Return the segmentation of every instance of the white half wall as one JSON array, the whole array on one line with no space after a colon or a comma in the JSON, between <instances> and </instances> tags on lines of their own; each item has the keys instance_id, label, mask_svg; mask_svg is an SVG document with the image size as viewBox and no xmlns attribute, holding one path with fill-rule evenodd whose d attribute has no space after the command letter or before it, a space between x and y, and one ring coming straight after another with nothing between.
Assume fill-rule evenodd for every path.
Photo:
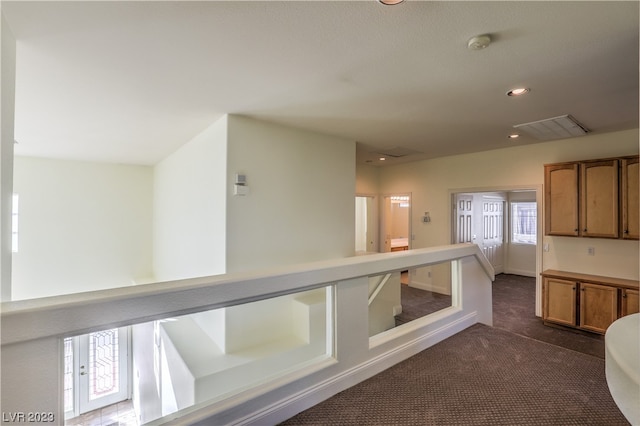
<instances>
[{"instance_id":1,"label":"white half wall","mask_svg":"<svg viewBox=\"0 0 640 426\"><path fill-rule=\"evenodd\" d=\"M14 157L14 188L19 197L19 251L13 254L13 271L12 284L13 300L27 299L132 285L132 280L151 276L152 171L151 167L26 157Z\"/></svg>"},{"instance_id":2,"label":"white half wall","mask_svg":"<svg viewBox=\"0 0 640 426\"><path fill-rule=\"evenodd\" d=\"M355 142L285 127L240 116L229 116L227 190L227 273L257 268L353 256L355 251ZM235 173L246 175L249 194L242 196L234 194Z\"/></svg>"},{"instance_id":3,"label":"white half wall","mask_svg":"<svg viewBox=\"0 0 640 426\"><path fill-rule=\"evenodd\" d=\"M155 166L154 171L154 217L153 236L154 258L153 262L155 278L160 281L221 274L225 273L226 215L227 133L227 117L225 116L214 123L190 141Z\"/></svg>"}]
</instances>

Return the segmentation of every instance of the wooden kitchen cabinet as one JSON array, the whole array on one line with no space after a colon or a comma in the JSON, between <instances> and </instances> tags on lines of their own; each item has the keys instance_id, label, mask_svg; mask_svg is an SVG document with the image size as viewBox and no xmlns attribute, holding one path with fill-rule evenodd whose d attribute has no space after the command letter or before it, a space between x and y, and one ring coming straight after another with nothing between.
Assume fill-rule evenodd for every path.
<instances>
[{"instance_id":1,"label":"wooden kitchen cabinet","mask_svg":"<svg viewBox=\"0 0 640 426\"><path fill-rule=\"evenodd\" d=\"M637 280L632 280L561 271L553 270L547 270L542 273L543 281L543 319L545 323L562 325L600 334L604 334L611 323L621 317L638 311L640 306L638 298L639 284Z\"/></svg>"},{"instance_id":2,"label":"wooden kitchen cabinet","mask_svg":"<svg viewBox=\"0 0 640 426\"><path fill-rule=\"evenodd\" d=\"M579 301L580 307L580 319L579 324L580 328L586 330L604 334L609 325L618 318L618 289L610 286L590 283L580 283L580 297Z\"/></svg>"},{"instance_id":3,"label":"wooden kitchen cabinet","mask_svg":"<svg viewBox=\"0 0 640 426\"><path fill-rule=\"evenodd\" d=\"M623 158L621 162L621 237L624 239L634 239L636 240L640 238L640 222L639 218L640 208L639 196L640 166L638 157L632 158Z\"/></svg>"},{"instance_id":4,"label":"wooden kitchen cabinet","mask_svg":"<svg viewBox=\"0 0 640 426\"><path fill-rule=\"evenodd\" d=\"M580 235L586 237L619 238L618 224L619 220L618 207L619 209L618 194L619 188L618 184L619 164L617 159L586 162L580 163L581 178L580 187Z\"/></svg>"},{"instance_id":5,"label":"wooden kitchen cabinet","mask_svg":"<svg viewBox=\"0 0 640 426\"><path fill-rule=\"evenodd\" d=\"M581 161L545 165L545 218L545 235L554 236L571 236L605 238L640 239L639 169L638 156Z\"/></svg>"},{"instance_id":6,"label":"wooden kitchen cabinet","mask_svg":"<svg viewBox=\"0 0 640 426\"><path fill-rule=\"evenodd\" d=\"M626 289L622 289L621 308L621 316L624 316L640 312L640 299L638 290Z\"/></svg>"},{"instance_id":7,"label":"wooden kitchen cabinet","mask_svg":"<svg viewBox=\"0 0 640 426\"><path fill-rule=\"evenodd\" d=\"M555 323L570 326L575 326L577 317L576 304L576 294L577 282L550 277L543 280L543 320Z\"/></svg>"},{"instance_id":8,"label":"wooden kitchen cabinet","mask_svg":"<svg viewBox=\"0 0 640 426\"><path fill-rule=\"evenodd\" d=\"M568 236L579 236L578 217L579 200L578 196L579 192L578 179L579 181L579 163L567 163L561 164L545 165L545 235Z\"/></svg>"}]
</instances>

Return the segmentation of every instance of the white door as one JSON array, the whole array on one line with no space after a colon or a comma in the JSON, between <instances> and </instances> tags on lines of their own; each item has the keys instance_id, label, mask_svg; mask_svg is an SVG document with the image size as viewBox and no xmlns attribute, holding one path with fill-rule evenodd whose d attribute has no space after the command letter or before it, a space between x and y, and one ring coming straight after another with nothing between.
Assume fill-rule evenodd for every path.
<instances>
[{"instance_id":1,"label":"white door","mask_svg":"<svg viewBox=\"0 0 640 426\"><path fill-rule=\"evenodd\" d=\"M504 241L504 200L490 197L483 197L483 229L481 247L485 255L494 268L495 272L499 273L503 272L503 259L504 255L503 251Z\"/></svg>"},{"instance_id":2,"label":"white door","mask_svg":"<svg viewBox=\"0 0 640 426\"><path fill-rule=\"evenodd\" d=\"M470 243L474 242L473 229L473 197L470 195L457 195L455 203L456 221L456 232L455 243Z\"/></svg>"},{"instance_id":3,"label":"white door","mask_svg":"<svg viewBox=\"0 0 640 426\"><path fill-rule=\"evenodd\" d=\"M375 197L371 196L356 196L356 245L355 243L356 253L369 252L375 252L378 250L377 243L377 224L375 204Z\"/></svg>"},{"instance_id":4,"label":"white door","mask_svg":"<svg viewBox=\"0 0 640 426\"><path fill-rule=\"evenodd\" d=\"M67 418L107 406L127 399L129 395L128 378L128 358L129 336L128 327L124 327L90 333L65 340L65 410Z\"/></svg>"}]
</instances>

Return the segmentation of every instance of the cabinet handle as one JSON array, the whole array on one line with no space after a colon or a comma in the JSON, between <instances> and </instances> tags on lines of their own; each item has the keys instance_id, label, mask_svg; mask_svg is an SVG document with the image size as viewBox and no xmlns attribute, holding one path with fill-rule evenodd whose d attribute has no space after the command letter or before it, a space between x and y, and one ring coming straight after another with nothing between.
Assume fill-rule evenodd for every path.
<instances>
[{"instance_id":1,"label":"cabinet handle","mask_svg":"<svg viewBox=\"0 0 640 426\"><path fill-rule=\"evenodd\" d=\"M587 231L586 227L583 231L583 232L587 232Z\"/></svg>"},{"instance_id":2,"label":"cabinet handle","mask_svg":"<svg viewBox=\"0 0 640 426\"><path fill-rule=\"evenodd\" d=\"M628 230L624 230L624 234L628 234L630 232Z\"/></svg>"},{"instance_id":3,"label":"cabinet handle","mask_svg":"<svg viewBox=\"0 0 640 426\"><path fill-rule=\"evenodd\" d=\"M625 293L623 293L622 297L625 298L627 298L627 294Z\"/></svg>"}]
</instances>

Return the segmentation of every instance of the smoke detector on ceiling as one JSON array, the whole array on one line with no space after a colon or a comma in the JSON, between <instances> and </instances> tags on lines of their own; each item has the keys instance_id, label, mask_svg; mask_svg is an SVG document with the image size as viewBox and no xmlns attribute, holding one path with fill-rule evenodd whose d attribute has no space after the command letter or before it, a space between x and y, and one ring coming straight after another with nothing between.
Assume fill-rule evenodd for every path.
<instances>
[{"instance_id":1,"label":"smoke detector on ceiling","mask_svg":"<svg viewBox=\"0 0 640 426\"><path fill-rule=\"evenodd\" d=\"M481 50L489 46L491 40L490 35L487 34L475 36L468 40L467 47L471 50Z\"/></svg>"},{"instance_id":2,"label":"smoke detector on ceiling","mask_svg":"<svg viewBox=\"0 0 640 426\"><path fill-rule=\"evenodd\" d=\"M533 122L515 125L514 128L521 130L540 140L546 140L559 139L585 135L590 131L569 115L560 116Z\"/></svg>"}]
</instances>

